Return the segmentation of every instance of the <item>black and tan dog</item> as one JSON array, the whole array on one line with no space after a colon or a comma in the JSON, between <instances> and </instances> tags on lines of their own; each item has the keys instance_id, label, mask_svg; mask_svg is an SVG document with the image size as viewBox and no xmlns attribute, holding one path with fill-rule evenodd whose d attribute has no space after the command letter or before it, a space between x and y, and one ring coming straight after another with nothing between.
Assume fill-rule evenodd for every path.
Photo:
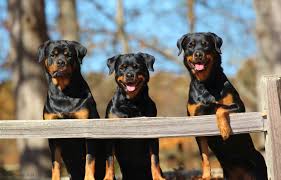
<instances>
[{"instance_id":1,"label":"black and tan dog","mask_svg":"<svg viewBox=\"0 0 281 180\"><path fill-rule=\"evenodd\" d=\"M184 64L190 73L191 79L187 109L187 114L190 116L216 114L217 120L217 124L221 134L221 136L208 137L197 137L196 139L201 153L203 174L202 179L210 179L211 175L210 169L210 165L208 157L208 145L217 157L223 169L224 175L226 179L235 179L240 180L247 179L254 179L263 180L267 179L267 171L264 159L260 153L255 148L249 134L231 135L231 128L229 124L229 113L245 112L245 107L238 93L226 77L221 66L221 52L220 48L223 42L222 39L213 33L190 33L182 36L177 42L177 46L179 50L179 56L184 49Z\"/></svg>"},{"instance_id":2,"label":"black and tan dog","mask_svg":"<svg viewBox=\"0 0 281 180\"><path fill-rule=\"evenodd\" d=\"M110 74L115 73L115 79L118 86L114 95L107 107L106 114L106 118L125 118L140 117L144 116L149 117L155 117L157 113L156 105L149 96L148 92L149 70L153 72L153 66L155 59L153 56L143 53L139 53L135 54L130 54L118 55L108 59L107 64ZM112 146L114 146L115 155L119 163L122 172L123 180L148 180L152 179L157 180L163 180L159 163L159 139L127 139L125 140L116 140ZM106 164L107 164L107 177L113 178L114 174L114 164L112 151L113 147L107 147L108 151Z\"/></svg>"},{"instance_id":3,"label":"black and tan dog","mask_svg":"<svg viewBox=\"0 0 281 180\"><path fill-rule=\"evenodd\" d=\"M47 41L38 48L38 56L39 62L43 62L46 72L46 76L48 84L48 90L47 97L43 112L43 116L44 120L61 119L76 119L99 118L99 115L96 109L96 104L88 86L86 82L83 78L80 71L80 65L84 56L86 55L87 49L77 42L62 40L56 41ZM51 153L52 163L52 179L56 180L60 179L60 168L62 164L62 159L68 171L72 180L83 180L85 175L85 163L86 165L86 175L85 179L94 179L93 177L96 157L93 157L98 150L96 147L96 141L90 139L88 144L87 165L86 162L86 140L81 138L73 139L49 139L49 145ZM105 171L101 168L105 166L102 163L97 173L100 177L96 179L102 179Z\"/></svg>"}]
</instances>

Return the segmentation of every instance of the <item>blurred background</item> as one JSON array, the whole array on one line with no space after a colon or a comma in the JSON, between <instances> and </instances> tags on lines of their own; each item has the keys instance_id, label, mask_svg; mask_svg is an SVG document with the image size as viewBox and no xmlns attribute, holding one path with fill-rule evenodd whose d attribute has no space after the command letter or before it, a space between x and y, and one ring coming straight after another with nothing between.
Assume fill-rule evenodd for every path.
<instances>
[{"instance_id":1,"label":"blurred background","mask_svg":"<svg viewBox=\"0 0 281 180\"><path fill-rule=\"evenodd\" d=\"M158 110L158 116L186 116L186 106L189 78L188 74L182 63L182 56L177 57L176 41L184 34L190 32L213 32L222 37L224 42L222 46L223 67L225 72L240 93L248 111L258 111L260 107L260 91L259 80L262 75L281 73L281 22L280 17L281 1L277 0L266 1L260 0L228 0L224 1L216 0L209 1L201 0L143 0L139 1L119 0L19 0L0 0L0 120L35 119L42 119L42 112L46 94L46 83L42 67L37 61L36 54L38 46L48 39L64 39L80 41L88 50L88 55L83 59L82 71L91 89L98 106L99 113L104 116L106 106L113 94L115 87L113 76L108 76L108 70L106 66L106 60L116 54L132 52L145 52L156 56L155 70L149 83L151 97L156 102ZM29 139L7 140L1 139L0 144L0 179L42 179L50 176L51 166L48 147L46 139ZM187 172L201 169L201 162L199 157L197 145L193 138L170 138L160 140L161 156L161 165L164 171ZM260 151L264 151L262 135L253 134L256 146ZM212 167L219 170L219 165L213 156L212 161Z\"/></svg>"}]
</instances>

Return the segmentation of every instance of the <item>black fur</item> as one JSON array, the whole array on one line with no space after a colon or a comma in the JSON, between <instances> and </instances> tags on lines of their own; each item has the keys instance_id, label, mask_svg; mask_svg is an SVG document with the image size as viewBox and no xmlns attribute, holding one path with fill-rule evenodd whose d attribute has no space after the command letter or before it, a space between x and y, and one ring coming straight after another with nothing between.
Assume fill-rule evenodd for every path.
<instances>
[{"instance_id":1,"label":"black fur","mask_svg":"<svg viewBox=\"0 0 281 180\"><path fill-rule=\"evenodd\" d=\"M80 65L84 56L86 55L87 49L77 42L71 41L59 40L57 41L48 41L39 47L38 52L38 58L39 62L44 61L44 65L46 72L46 76L48 84L48 90L47 97L43 112L45 120L46 118L45 114L54 114L54 119L72 119L77 117L72 114L84 109L88 111L88 115L82 118L100 118L96 108L96 103L86 82L82 76L80 70ZM73 180L83 180L85 173L86 147L86 140L81 138L77 139L71 139L49 139L49 145L52 157L52 163L55 159L55 152L56 148L60 148L62 158L70 175ZM61 90L58 85L53 82L53 78L67 79L70 82ZM99 170L97 170L97 179L103 179L104 173L104 164L102 164L98 164ZM94 141L93 143L89 143L87 150L90 154L93 150L98 151L100 147L91 145L97 142ZM68 71L62 71L65 67L71 69ZM64 63L64 65L58 65L59 61ZM49 71L51 65L54 67L52 71ZM100 163L103 161L99 160Z\"/></svg>"},{"instance_id":2,"label":"black fur","mask_svg":"<svg viewBox=\"0 0 281 180\"><path fill-rule=\"evenodd\" d=\"M147 84L149 80L149 70L153 72L153 64L155 60L154 57L148 54L140 53L136 54L132 54L118 55L108 59L107 64L109 68L110 74L114 72L117 85L118 83L117 89L113 97L109 103L106 110L106 119L113 115L117 117L124 118L140 117L144 116L151 117L155 117L157 114L156 106L152 99L149 97ZM125 140L115 140L114 142L115 154L120 165L123 178L123 180L147 180L152 179L150 156L150 149L152 149L152 153L156 155L156 160L159 164L159 159L158 155L159 151L159 143L158 139L127 139ZM136 79L138 75L144 76L144 78L139 91L134 97L128 97L128 92L124 84L117 80L120 77L126 76L128 73ZM128 82L135 81L128 78Z\"/></svg>"},{"instance_id":3,"label":"black fur","mask_svg":"<svg viewBox=\"0 0 281 180\"><path fill-rule=\"evenodd\" d=\"M178 40L177 44L179 51L179 55L184 49L184 64L190 73L191 77L188 99L188 104L200 104L200 107L196 109L195 116L215 114L218 107L222 107L230 112L245 112L245 107L238 93L223 72L221 65L221 52L220 48L222 44L222 39L213 33L191 33L183 36ZM253 179L262 180L267 180L267 171L264 159L260 153L256 150L249 134L240 134L238 135L232 135L225 141L219 136L208 137L208 144L218 159L223 169L224 175L226 179L233 175L233 169L241 168L250 175ZM213 66L208 67L208 63L205 68L211 68L210 73L206 79L201 81L196 78L194 67L188 62L187 57L193 56L193 62L204 64L205 63L205 57L196 61L194 54L196 52L203 52L202 55L211 54L213 58ZM231 94L233 98L232 104L228 105L217 103L228 94ZM207 41L207 45L203 46L201 41ZM187 115L191 115L189 111ZM189 43L194 42L194 45Z\"/></svg>"}]
</instances>

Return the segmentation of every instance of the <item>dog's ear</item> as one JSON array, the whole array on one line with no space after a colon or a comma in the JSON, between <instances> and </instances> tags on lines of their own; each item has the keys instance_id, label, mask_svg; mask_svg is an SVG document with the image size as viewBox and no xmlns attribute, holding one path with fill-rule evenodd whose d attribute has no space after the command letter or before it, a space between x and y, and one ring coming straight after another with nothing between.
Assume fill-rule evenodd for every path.
<instances>
[{"instance_id":1,"label":"dog's ear","mask_svg":"<svg viewBox=\"0 0 281 180\"><path fill-rule=\"evenodd\" d=\"M216 51L220 54L221 54L221 49L220 49L223 43L223 42L222 38L221 38L214 33L210 32L208 32L208 36L209 34L212 38L214 42Z\"/></svg>"},{"instance_id":2,"label":"dog's ear","mask_svg":"<svg viewBox=\"0 0 281 180\"><path fill-rule=\"evenodd\" d=\"M115 56L114 56L108 59L107 60L107 65L109 69L109 75L113 73L115 69L115 65L116 61L121 55L120 54Z\"/></svg>"},{"instance_id":3,"label":"dog's ear","mask_svg":"<svg viewBox=\"0 0 281 180\"><path fill-rule=\"evenodd\" d=\"M182 43L185 39L188 35L189 37L189 33L184 35L179 39L178 38L177 44L178 50L179 48L178 56L181 54L182 50Z\"/></svg>"},{"instance_id":4,"label":"dog's ear","mask_svg":"<svg viewBox=\"0 0 281 180\"><path fill-rule=\"evenodd\" d=\"M39 63L46 58L46 49L50 44L50 43L53 41L49 40L45 42L41 45L39 47L37 51L37 55L38 61Z\"/></svg>"},{"instance_id":5,"label":"dog's ear","mask_svg":"<svg viewBox=\"0 0 281 180\"><path fill-rule=\"evenodd\" d=\"M149 71L154 71L154 70L153 66L155 61L155 57L149 54L139 52L138 54L137 52L137 55L142 57L145 61L147 68Z\"/></svg>"},{"instance_id":6,"label":"dog's ear","mask_svg":"<svg viewBox=\"0 0 281 180\"><path fill-rule=\"evenodd\" d=\"M85 56L87 53L87 48L82 45L79 43L75 41L71 41L71 43L74 47L77 55L78 62L81 64L82 64L82 60Z\"/></svg>"}]
</instances>

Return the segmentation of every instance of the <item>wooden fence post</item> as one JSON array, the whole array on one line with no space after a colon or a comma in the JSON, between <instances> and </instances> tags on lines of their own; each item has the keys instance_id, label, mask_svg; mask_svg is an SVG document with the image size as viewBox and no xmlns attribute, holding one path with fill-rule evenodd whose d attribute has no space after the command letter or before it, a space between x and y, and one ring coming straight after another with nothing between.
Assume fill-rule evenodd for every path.
<instances>
[{"instance_id":1,"label":"wooden fence post","mask_svg":"<svg viewBox=\"0 0 281 180\"><path fill-rule=\"evenodd\" d=\"M280 76L266 76L265 78L266 80L264 89L265 91L265 95L267 116L267 128L265 145L266 159L267 166L268 170L268 179L271 180L280 180L281 178L281 80Z\"/></svg>"}]
</instances>

